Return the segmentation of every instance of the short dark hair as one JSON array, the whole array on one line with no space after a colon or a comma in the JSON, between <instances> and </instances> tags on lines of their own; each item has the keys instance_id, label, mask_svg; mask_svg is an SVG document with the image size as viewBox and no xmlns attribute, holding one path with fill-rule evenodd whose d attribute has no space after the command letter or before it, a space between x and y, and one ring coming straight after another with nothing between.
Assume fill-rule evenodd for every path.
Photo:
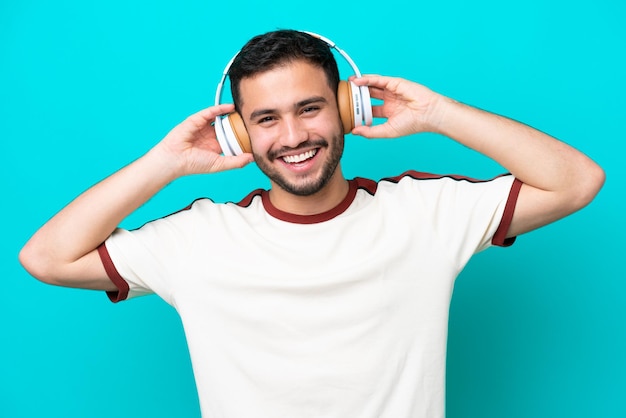
<instances>
[{"instance_id":1,"label":"short dark hair","mask_svg":"<svg viewBox=\"0 0 626 418\"><path fill-rule=\"evenodd\" d=\"M256 36L248 41L234 59L228 73L231 85L231 92L236 109L240 111L241 102L240 85L241 80L297 60L303 60L322 68L326 75L327 81L332 91L336 94L339 83L339 73L337 64L329 45L324 41L305 32L283 29Z\"/></svg>"}]
</instances>

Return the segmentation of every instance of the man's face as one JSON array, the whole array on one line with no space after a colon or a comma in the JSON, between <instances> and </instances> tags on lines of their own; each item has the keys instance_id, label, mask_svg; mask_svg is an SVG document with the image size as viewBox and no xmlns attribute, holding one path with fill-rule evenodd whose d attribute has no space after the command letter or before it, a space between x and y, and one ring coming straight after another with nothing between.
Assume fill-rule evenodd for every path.
<instances>
[{"instance_id":1,"label":"man's face","mask_svg":"<svg viewBox=\"0 0 626 418\"><path fill-rule=\"evenodd\" d=\"M329 86L323 70L304 61L295 61L249 78L241 80L240 87L242 101L241 114L251 139L252 150L258 167L270 178L273 186L277 186L290 193L301 196L311 195L323 189L335 173L343 152L344 138L337 106L336 95Z\"/></svg>"}]
</instances>

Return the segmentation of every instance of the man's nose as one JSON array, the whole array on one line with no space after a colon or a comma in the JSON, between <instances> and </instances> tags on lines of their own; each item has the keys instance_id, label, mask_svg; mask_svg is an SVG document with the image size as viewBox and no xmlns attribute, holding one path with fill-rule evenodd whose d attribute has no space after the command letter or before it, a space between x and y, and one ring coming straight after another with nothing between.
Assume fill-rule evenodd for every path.
<instances>
[{"instance_id":1,"label":"man's nose","mask_svg":"<svg viewBox=\"0 0 626 418\"><path fill-rule=\"evenodd\" d=\"M305 125L299 118L290 116L283 119L283 131L281 137L281 145L286 147L295 148L299 145L304 142L308 139L308 131Z\"/></svg>"}]
</instances>

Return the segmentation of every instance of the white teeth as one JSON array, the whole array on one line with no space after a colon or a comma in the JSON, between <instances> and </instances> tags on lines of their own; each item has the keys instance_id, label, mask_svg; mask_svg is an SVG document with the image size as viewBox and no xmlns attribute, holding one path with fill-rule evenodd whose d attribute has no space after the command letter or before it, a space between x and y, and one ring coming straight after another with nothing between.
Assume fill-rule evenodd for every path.
<instances>
[{"instance_id":1,"label":"white teeth","mask_svg":"<svg viewBox=\"0 0 626 418\"><path fill-rule=\"evenodd\" d=\"M283 159L286 163L294 164L292 163L298 163L313 157L316 154L317 150L311 150L301 154L289 156L284 156Z\"/></svg>"}]
</instances>

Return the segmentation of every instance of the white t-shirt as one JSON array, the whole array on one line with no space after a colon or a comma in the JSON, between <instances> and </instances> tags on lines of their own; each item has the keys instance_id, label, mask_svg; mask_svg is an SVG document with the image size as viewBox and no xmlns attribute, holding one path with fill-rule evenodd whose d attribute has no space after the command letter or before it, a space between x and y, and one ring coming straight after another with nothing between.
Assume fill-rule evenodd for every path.
<instances>
[{"instance_id":1,"label":"white t-shirt","mask_svg":"<svg viewBox=\"0 0 626 418\"><path fill-rule=\"evenodd\" d=\"M204 418L276 418L280 417L369 418L443 417L448 314L454 280L473 254L493 244L507 245L513 242L505 240L521 183L508 174L489 181L409 172L377 182L360 178L351 180L347 198L333 210L315 216L300 216L282 212L270 204L267 191L257 190L240 202L220 204L203 198L181 211L131 231L118 229L99 250L107 272L120 291L109 295L115 301L155 292L178 311L185 330Z\"/></svg>"}]
</instances>

